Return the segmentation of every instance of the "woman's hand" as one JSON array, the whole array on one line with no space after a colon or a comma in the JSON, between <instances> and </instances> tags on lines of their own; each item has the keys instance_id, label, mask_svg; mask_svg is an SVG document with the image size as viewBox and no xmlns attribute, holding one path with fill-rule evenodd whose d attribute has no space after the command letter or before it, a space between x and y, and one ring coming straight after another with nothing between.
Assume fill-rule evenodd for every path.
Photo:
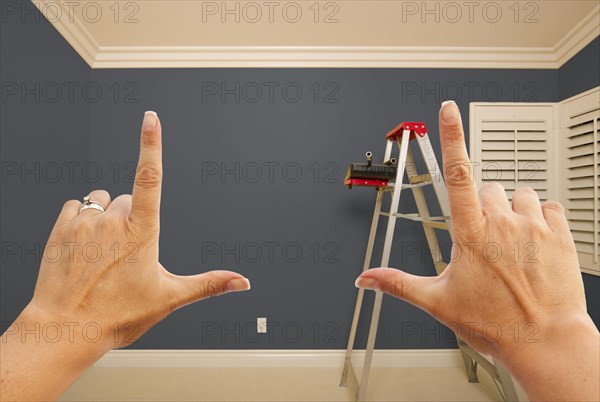
<instances>
[{"instance_id":1,"label":"woman's hand","mask_svg":"<svg viewBox=\"0 0 600 402\"><path fill-rule=\"evenodd\" d=\"M91 208L80 212L81 202L73 200L66 203L49 238L45 258L42 263L34 296L29 306L36 311L43 311L47 316L85 323L96 322L102 330L106 350L127 345L179 307L209 297L229 292L249 289L249 281L239 274L227 271L215 271L193 276L177 276L168 272L159 262L159 217L162 173L161 128L160 122L155 112L147 112L144 118L140 146L140 156L132 195L121 195L111 202L110 195L101 189L90 193L90 200L98 202L106 208L105 213ZM55 262L49 261L58 250L60 246L63 258ZM118 326L125 333L114 334Z\"/></svg>"},{"instance_id":2,"label":"woman's hand","mask_svg":"<svg viewBox=\"0 0 600 402\"><path fill-rule=\"evenodd\" d=\"M132 195L121 195L111 202L110 195L105 191L92 191L89 199L105 207L105 212L90 208L80 212L81 202L74 200L66 202L55 224L45 250L33 299L12 326L3 334L2 351L2 399L42 399L55 398L86 368L111 349L128 345L137 339L150 328L179 307L211 296L250 289L249 281L241 275L230 271L215 271L193 276L178 276L170 273L159 263L159 218L162 170L161 131L160 121L154 112L145 112L140 143L140 156ZM33 328L39 331L37 339L23 332ZM45 373L42 365L48 365Z\"/></svg>"},{"instance_id":3,"label":"woman's hand","mask_svg":"<svg viewBox=\"0 0 600 402\"><path fill-rule=\"evenodd\" d=\"M554 201L541 204L536 193L531 188L520 188L514 192L511 206L501 185L496 183L483 185L478 195L472 176L458 107L453 102L443 105L440 114L440 133L452 222L453 245L451 262L439 277L418 277L390 268L370 269L357 278L357 286L382 291L405 300L423 309L456 332L460 337L476 349L499 359L520 379L531 397L547 400L552 398L577 400L598 398L598 332L586 311L585 295L575 247L562 206ZM577 336L577 342L571 344L572 336ZM533 380L531 374L539 374Z\"/></svg>"}]
</instances>

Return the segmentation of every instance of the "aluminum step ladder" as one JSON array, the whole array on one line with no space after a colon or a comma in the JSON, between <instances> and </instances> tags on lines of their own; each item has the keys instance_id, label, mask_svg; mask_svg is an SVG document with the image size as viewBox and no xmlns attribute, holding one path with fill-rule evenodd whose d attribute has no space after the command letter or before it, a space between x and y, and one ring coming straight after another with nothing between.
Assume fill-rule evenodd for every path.
<instances>
[{"instance_id":1,"label":"aluminum step ladder","mask_svg":"<svg viewBox=\"0 0 600 402\"><path fill-rule=\"evenodd\" d=\"M384 216L388 218L380 267L388 267L396 222L399 218L422 222L427 241L438 276L447 266L443 259L435 230L446 230L451 234L451 225L449 204L446 186L429 139L425 122L404 122L388 132L384 160L389 162L395 142L399 147L398 165L395 183L382 183L378 181L363 180L361 185L370 185L376 188L377 196L363 268L363 272L370 267L377 228L380 216ZM383 296L382 292L376 291L361 379L359 384L351 359L365 290L359 289L340 383L341 387L350 386L358 401L366 401L367 390ZM458 338L458 345L466 368L468 381L472 383L479 382L477 375L477 366L482 367L491 375L504 401L518 401L518 396L511 376L495 359L489 360L466 344L462 339ZM398 213L398 207L402 189L411 189L417 206L418 213ZM430 215L422 187L432 185L443 216L435 217ZM418 174L409 145L410 140L415 140L422 155L427 172L423 174ZM382 203L385 192L391 193L391 204L389 213L382 211ZM405 171L408 179L407 183L403 183Z\"/></svg>"}]
</instances>

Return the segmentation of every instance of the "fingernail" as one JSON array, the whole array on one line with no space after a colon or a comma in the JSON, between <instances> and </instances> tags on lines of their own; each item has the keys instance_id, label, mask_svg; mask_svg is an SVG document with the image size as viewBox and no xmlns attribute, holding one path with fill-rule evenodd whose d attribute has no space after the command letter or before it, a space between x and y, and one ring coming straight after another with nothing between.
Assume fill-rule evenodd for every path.
<instances>
[{"instance_id":1,"label":"fingernail","mask_svg":"<svg viewBox=\"0 0 600 402\"><path fill-rule=\"evenodd\" d=\"M229 281L226 286L226 290L229 292L237 292L249 290L251 288L249 280L246 278L237 278Z\"/></svg>"},{"instance_id":2,"label":"fingernail","mask_svg":"<svg viewBox=\"0 0 600 402\"><path fill-rule=\"evenodd\" d=\"M441 116L443 121L447 124L454 124L458 122L459 118L459 111L457 106L455 102L451 100L449 100L442 103L441 110Z\"/></svg>"},{"instance_id":3,"label":"fingernail","mask_svg":"<svg viewBox=\"0 0 600 402\"><path fill-rule=\"evenodd\" d=\"M143 130L145 131L153 129L157 126L158 118L157 113L153 111L146 111L144 116L143 123Z\"/></svg>"},{"instance_id":4,"label":"fingernail","mask_svg":"<svg viewBox=\"0 0 600 402\"><path fill-rule=\"evenodd\" d=\"M374 290L379 290L379 285L378 281L374 278L367 278L360 277L355 281L355 285L358 289L359 288Z\"/></svg>"}]
</instances>

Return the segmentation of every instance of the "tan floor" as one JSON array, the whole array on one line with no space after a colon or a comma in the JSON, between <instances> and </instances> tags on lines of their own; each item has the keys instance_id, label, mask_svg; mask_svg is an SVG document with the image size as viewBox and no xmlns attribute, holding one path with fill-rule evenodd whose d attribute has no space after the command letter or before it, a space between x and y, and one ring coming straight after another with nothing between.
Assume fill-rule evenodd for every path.
<instances>
[{"instance_id":1,"label":"tan floor","mask_svg":"<svg viewBox=\"0 0 600 402\"><path fill-rule=\"evenodd\" d=\"M195 368L168 369L162 368L130 369L126 368L92 368L63 395L62 401L254 401L352 401L349 389L338 387L340 370L331 368L264 368L260 369L238 368L221 368L217 369ZM480 369L480 384L468 384L463 368L373 368L369 389L368 399L372 401L490 401L499 400L499 394L489 375Z\"/></svg>"}]
</instances>

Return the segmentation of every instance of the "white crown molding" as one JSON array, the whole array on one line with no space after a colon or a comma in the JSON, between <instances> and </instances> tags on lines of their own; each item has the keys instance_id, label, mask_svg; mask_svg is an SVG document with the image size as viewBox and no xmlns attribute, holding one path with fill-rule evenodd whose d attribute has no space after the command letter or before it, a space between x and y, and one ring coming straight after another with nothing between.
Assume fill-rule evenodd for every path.
<instances>
[{"instance_id":1,"label":"white crown molding","mask_svg":"<svg viewBox=\"0 0 600 402\"><path fill-rule=\"evenodd\" d=\"M562 66L592 41L600 35L600 6L597 6L578 24L569 32L555 45L553 50L557 61L557 68Z\"/></svg>"},{"instance_id":2,"label":"white crown molding","mask_svg":"<svg viewBox=\"0 0 600 402\"><path fill-rule=\"evenodd\" d=\"M253 367L258 368L279 367L343 367L346 350L268 350L259 350L113 350L108 353L96 363L94 367L173 368L211 368L238 367L242 368ZM459 349L409 349L405 350L374 350L373 367L395 367L399 368L426 367L461 367L463 364ZM356 349L353 353L353 364L358 367L362 367L365 351Z\"/></svg>"},{"instance_id":3,"label":"white crown molding","mask_svg":"<svg viewBox=\"0 0 600 402\"><path fill-rule=\"evenodd\" d=\"M313 68L357 68L361 67L384 68L541 68L548 69L557 68L552 49L539 48L449 47L388 47L362 46L358 47L322 46L285 47L281 46L200 46L196 47L100 47L92 68L126 68L130 67L149 68L237 68L250 67L257 68L292 67Z\"/></svg>"},{"instance_id":4,"label":"white crown molding","mask_svg":"<svg viewBox=\"0 0 600 402\"><path fill-rule=\"evenodd\" d=\"M93 37L77 19L57 18L55 14L47 16L54 26L91 67L95 69L120 68L291 68L358 68L362 67L381 68L484 68L519 69L558 69L600 34L600 6L598 6L553 47L530 48L512 47L422 47L328 46L213 46L179 47L164 46L150 47L144 46L122 47L100 46ZM61 4L55 0L32 0L36 6ZM47 14L54 12L54 7L44 7ZM63 5L62 15L68 15L68 11Z\"/></svg>"}]
</instances>

